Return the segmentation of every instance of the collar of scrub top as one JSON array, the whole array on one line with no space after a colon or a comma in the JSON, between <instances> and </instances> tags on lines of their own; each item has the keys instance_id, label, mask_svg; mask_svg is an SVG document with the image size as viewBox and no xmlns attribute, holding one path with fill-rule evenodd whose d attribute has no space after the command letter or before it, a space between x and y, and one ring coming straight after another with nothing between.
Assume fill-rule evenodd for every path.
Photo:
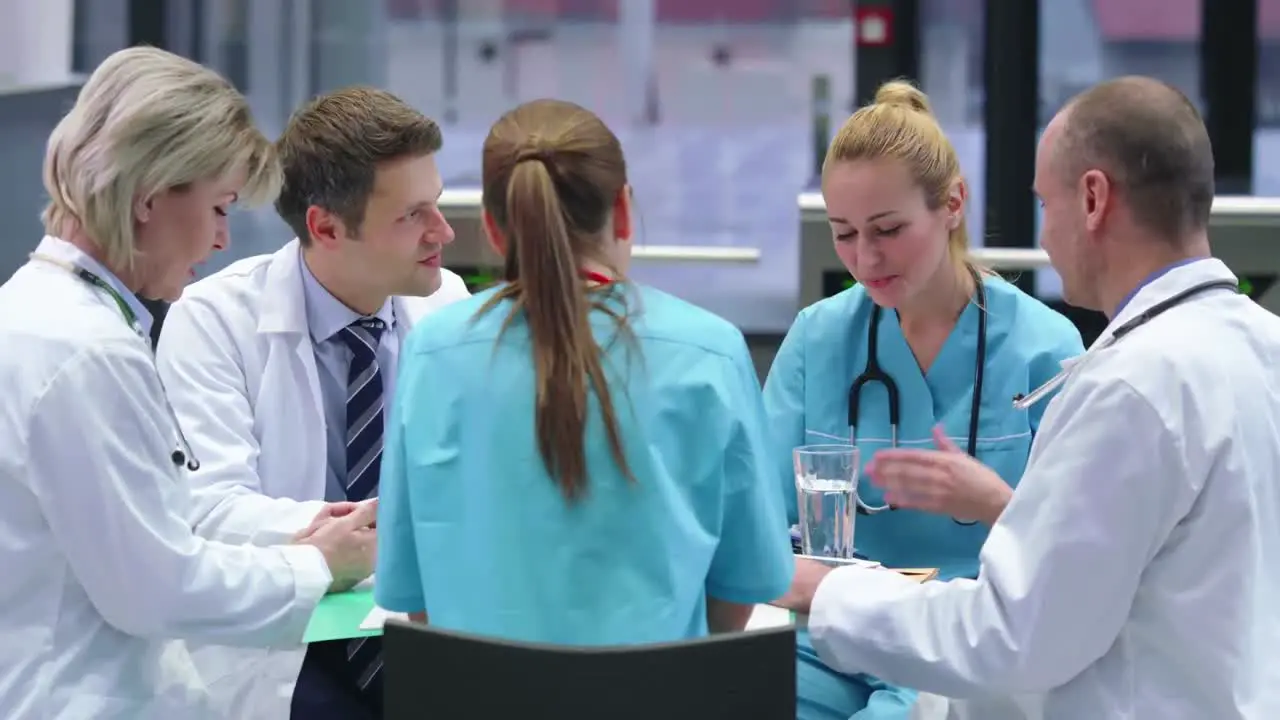
<instances>
[{"instance_id":1,"label":"collar of scrub top","mask_svg":"<svg viewBox=\"0 0 1280 720\"><path fill-rule=\"evenodd\" d=\"M345 328L365 317L375 317L383 321L388 329L394 328L395 315L393 299L388 298L381 308L372 316L364 316L354 311L331 294L314 276L299 252L299 263L301 268L308 329L313 341L318 344L333 338Z\"/></svg>"},{"instance_id":2,"label":"collar of scrub top","mask_svg":"<svg viewBox=\"0 0 1280 720\"><path fill-rule=\"evenodd\" d=\"M1121 338L1162 313L1211 290L1238 290L1238 280L1221 260L1209 256L1179 260L1164 267L1148 276L1122 300L1107 327L1083 355L1063 361L1061 372L1028 394L1015 396L1012 403L1015 409L1024 410L1038 403L1062 385L1097 351L1109 347ZM1131 303L1143 290L1157 283L1172 272L1202 262L1209 266L1197 272L1205 277L1202 281L1185 287L1134 312L1129 312Z\"/></svg>"},{"instance_id":3,"label":"collar of scrub top","mask_svg":"<svg viewBox=\"0 0 1280 720\"><path fill-rule=\"evenodd\" d=\"M152 315L133 292L127 288L119 278L98 261L71 243L54 236L45 236L31 256L33 260L51 263L62 267L75 274L79 271L86 271L110 289L98 287L120 306L121 313L136 333L145 339L150 336L154 320Z\"/></svg>"}]
</instances>

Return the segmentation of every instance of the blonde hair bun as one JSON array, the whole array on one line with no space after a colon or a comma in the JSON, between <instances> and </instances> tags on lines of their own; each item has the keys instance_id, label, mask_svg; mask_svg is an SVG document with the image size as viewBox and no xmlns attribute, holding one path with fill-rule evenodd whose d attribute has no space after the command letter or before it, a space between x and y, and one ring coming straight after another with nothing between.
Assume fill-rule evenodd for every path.
<instances>
[{"instance_id":1,"label":"blonde hair bun","mask_svg":"<svg viewBox=\"0 0 1280 720\"><path fill-rule=\"evenodd\" d=\"M876 105L899 106L932 116L931 108L926 94L906 80L894 80L882 84L878 89L875 95L874 101Z\"/></svg>"}]
</instances>

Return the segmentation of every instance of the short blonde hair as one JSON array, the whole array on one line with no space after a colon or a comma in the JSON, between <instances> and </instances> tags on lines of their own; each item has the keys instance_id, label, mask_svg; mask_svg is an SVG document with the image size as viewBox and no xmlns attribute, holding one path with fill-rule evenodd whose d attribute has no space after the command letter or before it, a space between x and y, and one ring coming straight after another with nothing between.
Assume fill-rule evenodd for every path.
<instances>
[{"instance_id":1,"label":"short blonde hair","mask_svg":"<svg viewBox=\"0 0 1280 720\"><path fill-rule=\"evenodd\" d=\"M860 109L847 119L830 144L823 166L824 175L833 164L846 161L892 159L904 163L925 195L928 207L934 211L946 202L953 184L962 178L957 153L933 115L926 95L920 89L905 81L897 80L884 83L876 93L874 103ZM962 222L950 232L949 245L954 261L969 264L966 224Z\"/></svg>"},{"instance_id":2,"label":"short blonde hair","mask_svg":"<svg viewBox=\"0 0 1280 720\"><path fill-rule=\"evenodd\" d=\"M49 136L43 171L44 184L50 200L42 215L47 234L61 235L69 223L80 228L117 267L131 268L136 257L134 201L202 180L217 180L243 169L249 180L239 195L251 206L274 200L282 181L274 147L255 126L246 100L226 79L194 62L152 47L134 47L111 54L91 75L72 108Z\"/></svg>"}]
</instances>

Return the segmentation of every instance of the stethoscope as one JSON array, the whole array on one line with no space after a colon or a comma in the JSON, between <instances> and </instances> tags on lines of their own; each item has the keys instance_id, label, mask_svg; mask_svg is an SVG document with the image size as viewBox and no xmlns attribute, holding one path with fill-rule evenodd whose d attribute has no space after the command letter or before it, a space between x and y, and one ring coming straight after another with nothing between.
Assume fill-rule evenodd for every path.
<instances>
[{"instance_id":1,"label":"stethoscope","mask_svg":"<svg viewBox=\"0 0 1280 720\"><path fill-rule=\"evenodd\" d=\"M1118 327L1109 336L1089 349L1084 355L1064 366L1064 369L1040 387L1025 395L1019 394L1013 398L1013 408L1020 410L1026 410L1047 396L1067 381L1071 374L1080 368L1096 351L1108 348L1129 334L1165 312L1209 291L1218 290L1229 290L1234 293L1240 291L1237 281L1220 279L1202 283L1182 291L1154 305Z\"/></svg>"},{"instance_id":2,"label":"stethoscope","mask_svg":"<svg viewBox=\"0 0 1280 720\"><path fill-rule=\"evenodd\" d=\"M29 259L45 262L66 270L84 282L106 293L115 303L126 322L141 339L148 341L136 314L121 294L105 280L85 268L39 253L31 253ZM201 466L183 432L175 411L165 394L165 406L178 435L178 445L171 454L171 460L176 467L183 467L192 472L199 470ZM157 370L157 379L161 384L163 395L163 382Z\"/></svg>"},{"instance_id":3,"label":"stethoscope","mask_svg":"<svg viewBox=\"0 0 1280 720\"><path fill-rule=\"evenodd\" d=\"M901 410L899 389L895 381L881 366L878 359L878 332L882 311L881 306L873 305L868 327L867 350L867 359L864 371L853 380L848 393L848 419L850 443L856 447L861 395L863 388L872 383L877 383L884 387L887 397L890 432L890 447L897 447ZM974 281L979 314L978 321L978 336L971 409L967 441L967 454L976 457L981 401L984 380L987 343L987 313L985 289L980 275L971 265L968 270ZM856 498L856 509L859 514L868 515L896 509L891 505L873 507ZM953 518L956 523L963 525L972 525L975 521L964 521Z\"/></svg>"}]
</instances>

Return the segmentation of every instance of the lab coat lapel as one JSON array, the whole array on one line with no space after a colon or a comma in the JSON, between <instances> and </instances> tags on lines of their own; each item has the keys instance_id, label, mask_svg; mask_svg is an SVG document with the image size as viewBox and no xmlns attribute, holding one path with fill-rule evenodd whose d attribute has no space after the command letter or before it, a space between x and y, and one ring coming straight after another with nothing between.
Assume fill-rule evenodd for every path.
<instances>
[{"instance_id":1,"label":"lab coat lapel","mask_svg":"<svg viewBox=\"0 0 1280 720\"><path fill-rule=\"evenodd\" d=\"M1216 280L1227 280L1238 283L1238 279L1222 261L1216 258L1208 258L1175 268L1140 289L1113 319L1083 355L1062 361L1062 371L1024 398L1015 401L1015 406L1023 409L1042 400L1049 392L1066 384L1074 373L1081 369L1095 352L1105 349L1112 342L1116 330L1155 305L1181 292L1199 284Z\"/></svg>"},{"instance_id":2,"label":"lab coat lapel","mask_svg":"<svg viewBox=\"0 0 1280 720\"><path fill-rule=\"evenodd\" d=\"M1228 280L1238 283L1238 279L1219 258L1206 258L1173 269L1140 289L1108 325L1104 331L1090 348L1101 347L1103 342L1108 342L1117 329L1153 306L1185 290L1202 283L1218 280Z\"/></svg>"},{"instance_id":3,"label":"lab coat lapel","mask_svg":"<svg viewBox=\"0 0 1280 720\"><path fill-rule=\"evenodd\" d=\"M296 414L302 418L301 434L306 455L292 459L297 467L308 468L304 476L318 478L320 492L310 494L318 497L323 495L325 474L323 465L325 436L324 414L317 365L308 327L303 280L300 262L300 243L295 239L274 254L267 270L266 281L262 291L259 321L257 330L267 348L264 383L270 383L260 396L270 392L274 405L270 408L259 408L259 414L278 413L281 418ZM284 360L283 377L270 372Z\"/></svg>"}]
</instances>

